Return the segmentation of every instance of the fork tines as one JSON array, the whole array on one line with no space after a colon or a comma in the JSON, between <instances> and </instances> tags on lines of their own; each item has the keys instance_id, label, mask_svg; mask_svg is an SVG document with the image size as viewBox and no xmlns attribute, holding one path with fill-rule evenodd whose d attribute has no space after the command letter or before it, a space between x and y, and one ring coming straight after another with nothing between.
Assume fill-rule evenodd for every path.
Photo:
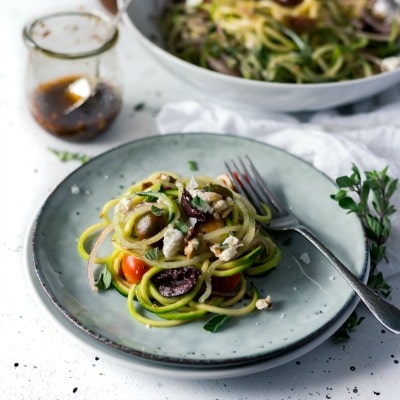
<instances>
[{"instance_id":1,"label":"fork tines","mask_svg":"<svg viewBox=\"0 0 400 400\"><path fill-rule=\"evenodd\" d=\"M248 156L246 156L246 160L244 161L239 157L237 163L235 161L231 161L231 166L225 161L225 165L238 192L250 201L259 213L263 213L263 209L260 203L271 205L271 202L264 190L265 183Z\"/></svg>"}]
</instances>

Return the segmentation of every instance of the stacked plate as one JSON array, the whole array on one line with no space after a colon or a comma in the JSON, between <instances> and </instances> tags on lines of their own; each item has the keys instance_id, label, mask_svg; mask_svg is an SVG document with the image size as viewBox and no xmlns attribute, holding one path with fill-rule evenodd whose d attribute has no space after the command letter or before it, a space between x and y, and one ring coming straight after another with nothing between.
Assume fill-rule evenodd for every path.
<instances>
[{"instance_id":1,"label":"stacked plate","mask_svg":"<svg viewBox=\"0 0 400 400\"><path fill-rule=\"evenodd\" d=\"M45 202L34 223L27 244L27 268L30 281L41 303L62 329L117 363L136 370L183 378L221 378L241 376L277 366L300 356L316 347L334 333L354 310L359 300L326 259L294 232L275 236L283 252L283 260L267 277L253 279L262 296L272 295L273 309L230 320L219 332L211 333L203 329L204 321L198 321L172 328L150 328L135 321L129 314L126 298L113 289L95 294L89 287L86 276L86 264L79 256L76 249L76 240L84 229L98 220L99 211L106 201L121 194L126 187L158 170L173 171L183 176L200 175L216 176L225 172L224 161L248 154L264 176L292 210L303 220L356 275L365 280L368 275L368 258L362 226L356 217L345 213L329 196L338 190L334 183L311 166L283 151L256 141L232 136L204 133L192 133L149 137L117 147L93 159L76 170L57 186ZM198 164L198 171L191 171L192 160Z\"/></svg>"}]
</instances>

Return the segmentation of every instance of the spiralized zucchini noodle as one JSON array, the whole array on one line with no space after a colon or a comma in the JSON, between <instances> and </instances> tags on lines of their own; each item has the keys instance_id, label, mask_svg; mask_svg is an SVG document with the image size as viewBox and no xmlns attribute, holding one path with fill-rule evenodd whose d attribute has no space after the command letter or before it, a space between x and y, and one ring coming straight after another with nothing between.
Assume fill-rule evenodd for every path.
<instances>
[{"instance_id":1,"label":"spiralized zucchini noodle","mask_svg":"<svg viewBox=\"0 0 400 400\"><path fill-rule=\"evenodd\" d=\"M363 78L399 67L398 55L400 51L399 13L385 16L378 0L199 0L197 1L175 1L166 8L161 18L161 28L165 41L166 50L178 57L199 66L225 74L253 80L290 83L313 83L330 82Z\"/></svg>"},{"instance_id":2,"label":"spiralized zucchini noodle","mask_svg":"<svg viewBox=\"0 0 400 400\"><path fill-rule=\"evenodd\" d=\"M248 282L248 277L263 276L278 264L281 258L281 250L261 226L259 222L268 222L270 218L269 208L265 206L265 214L261 217L247 200L235 191L227 174L214 178L199 176L184 179L173 172L158 171L126 189L122 195L107 202L101 210L100 221L86 228L80 235L77 246L80 256L87 261L88 284L94 291L112 286L127 298L129 311L136 320L149 326L164 327L179 325L208 315L241 316L248 314L257 308L271 308L270 298L260 299L255 285ZM110 277L110 284L105 287L106 275Z\"/></svg>"}]
</instances>

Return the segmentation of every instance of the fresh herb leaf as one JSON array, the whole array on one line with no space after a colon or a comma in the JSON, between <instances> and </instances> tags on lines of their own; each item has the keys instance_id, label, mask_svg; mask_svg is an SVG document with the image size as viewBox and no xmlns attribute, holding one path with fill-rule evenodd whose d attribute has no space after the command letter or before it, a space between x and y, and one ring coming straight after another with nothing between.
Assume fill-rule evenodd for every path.
<instances>
[{"instance_id":1,"label":"fresh herb leaf","mask_svg":"<svg viewBox=\"0 0 400 400\"><path fill-rule=\"evenodd\" d=\"M355 213L360 219L365 230L368 241L368 247L370 255L370 271L368 281L368 286L384 297L389 297L391 293L391 287L385 280L383 273L376 270L382 261L387 261L386 250L386 242L389 237L391 229L391 225L390 216L396 212L395 208L390 202L392 196L395 192L398 184L398 180L390 178L387 173L389 167L385 167L382 171L366 171L363 178L358 167L353 164L352 173L348 176L337 177L336 182L339 188L338 192L331 195L332 199L338 202L339 206L351 213ZM363 318L357 318L356 312L354 312L340 329L335 337L348 338L351 331L360 324Z\"/></svg>"},{"instance_id":2,"label":"fresh herb leaf","mask_svg":"<svg viewBox=\"0 0 400 400\"><path fill-rule=\"evenodd\" d=\"M100 289L103 290L110 288L112 281L112 276L109 270L105 267L104 267L98 276L96 281L95 282L95 286Z\"/></svg>"},{"instance_id":3,"label":"fresh herb leaf","mask_svg":"<svg viewBox=\"0 0 400 400\"><path fill-rule=\"evenodd\" d=\"M144 109L145 105L145 102L141 102L137 103L135 106L134 104L133 110L135 111L139 111L143 109Z\"/></svg>"},{"instance_id":4,"label":"fresh herb leaf","mask_svg":"<svg viewBox=\"0 0 400 400\"><path fill-rule=\"evenodd\" d=\"M182 234L186 235L189 231L189 226L186 224L178 220L176 221L175 222L174 227L179 230Z\"/></svg>"},{"instance_id":5,"label":"fresh herb leaf","mask_svg":"<svg viewBox=\"0 0 400 400\"><path fill-rule=\"evenodd\" d=\"M188 162L189 170L193 171L197 171L198 170L198 166L197 162L193 160L189 160Z\"/></svg>"},{"instance_id":6,"label":"fresh herb leaf","mask_svg":"<svg viewBox=\"0 0 400 400\"><path fill-rule=\"evenodd\" d=\"M366 317L358 317L357 313L358 312L354 311L353 312L343 325L336 331L333 337L335 341L340 342L347 341L350 337L350 333L355 331L356 327L359 326L364 319Z\"/></svg>"},{"instance_id":7,"label":"fresh herb leaf","mask_svg":"<svg viewBox=\"0 0 400 400\"><path fill-rule=\"evenodd\" d=\"M151 209L151 213L155 215L156 216L161 216L165 214L165 210L161 208L157 207L153 205L152 205Z\"/></svg>"},{"instance_id":8,"label":"fresh herb leaf","mask_svg":"<svg viewBox=\"0 0 400 400\"><path fill-rule=\"evenodd\" d=\"M386 260L386 248L385 244L389 236L391 228L391 223L389 217L396 211L390 200L397 187L398 179L392 179L387 175L388 167L384 168L381 172L373 171L366 171L364 181L357 166L353 165L352 169L353 173L349 176L343 176L336 179L337 184L341 189L335 194L331 195L332 199L336 200L341 208L348 210L349 213L356 213L362 221L368 239L371 256L371 275L374 274L378 265L381 261Z\"/></svg>"},{"instance_id":9,"label":"fresh herb leaf","mask_svg":"<svg viewBox=\"0 0 400 400\"><path fill-rule=\"evenodd\" d=\"M147 192L145 191L143 192L137 192L136 195L143 196L145 197L145 202L154 203L158 201L158 197L152 194L157 193L152 191Z\"/></svg>"},{"instance_id":10,"label":"fresh herb leaf","mask_svg":"<svg viewBox=\"0 0 400 400\"><path fill-rule=\"evenodd\" d=\"M71 161L79 161L83 164L88 162L90 159L89 155L79 153L75 153L67 151L60 151L53 148L49 148L49 152L50 151L57 156L60 160L64 162Z\"/></svg>"},{"instance_id":11,"label":"fresh herb leaf","mask_svg":"<svg viewBox=\"0 0 400 400\"><path fill-rule=\"evenodd\" d=\"M369 278L368 282L368 286L370 287L381 294L382 296L386 298L390 297L391 292L392 290L389 284L386 282L382 272L380 272L376 274L372 274Z\"/></svg>"},{"instance_id":12,"label":"fresh herb leaf","mask_svg":"<svg viewBox=\"0 0 400 400\"><path fill-rule=\"evenodd\" d=\"M160 254L159 253L159 248L156 247L151 249L145 254L145 258L147 258L149 260L156 260L158 259Z\"/></svg>"},{"instance_id":13,"label":"fresh herb leaf","mask_svg":"<svg viewBox=\"0 0 400 400\"><path fill-rule=\"evenodd\" d=\"M217 332L229 319L230 318L226 315L214 315L209 319L203 327L203 329L213 333Z\"/></svg>"},{"instance_id":14,"label":"fresh herb leaf","mask_svg":"<svg viewBox=\"0 0 400 400\"><path fill-rule=\"evenodd\" d=\"M207 202L196 195L191 201L192 206L199 209L204 208L207 204Z\"/></svg>"}]
</instances>

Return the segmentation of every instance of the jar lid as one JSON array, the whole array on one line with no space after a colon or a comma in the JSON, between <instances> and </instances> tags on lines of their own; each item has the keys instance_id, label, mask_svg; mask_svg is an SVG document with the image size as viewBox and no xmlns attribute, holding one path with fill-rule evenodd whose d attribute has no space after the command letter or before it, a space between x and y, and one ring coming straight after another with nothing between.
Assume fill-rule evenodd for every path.
<instances>
[{"instance_id":1,"label":"jar lid","mask_svg":"<svg viewBox=\"0 0 400 400\"><path fill-rule=\"evenodd\" d=\"M27 46L34 48L47 54L54 57L73 59L78 58L90 57L101 53L107 50L115 44L118 38L118 29L112 24L110 19L97 13L80 11L67 11L50 14L36 19L25 26L23 32L23 37Z\"/></svg>"}]
</instances>

